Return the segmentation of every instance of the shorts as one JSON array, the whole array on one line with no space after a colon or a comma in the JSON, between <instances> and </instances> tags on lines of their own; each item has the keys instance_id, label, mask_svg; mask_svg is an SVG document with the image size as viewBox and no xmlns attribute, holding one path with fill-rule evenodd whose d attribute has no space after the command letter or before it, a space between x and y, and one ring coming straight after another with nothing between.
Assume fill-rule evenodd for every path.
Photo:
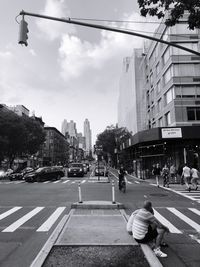
<instances>
[{"instance_id":1,"label":"shorts","mask_svg":"<svg viewBox=\"0 0 200 267\"><path fill-rule=\"evenodd\" d=\"M134 239L139 243L147 243L153 240L157 237L158 233L156 229L152 229L152 228L150 225L148 228L148 231L143 239L139 240L135 238Z\"/></svg>"}]
</instances>

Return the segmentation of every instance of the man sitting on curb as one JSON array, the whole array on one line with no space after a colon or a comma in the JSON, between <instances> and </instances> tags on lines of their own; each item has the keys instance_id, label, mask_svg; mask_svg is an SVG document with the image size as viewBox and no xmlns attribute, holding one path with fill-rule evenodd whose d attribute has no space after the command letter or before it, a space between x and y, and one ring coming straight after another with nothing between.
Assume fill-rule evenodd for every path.
<instances>
[{"instance_id":1,"label":"man sitting on curb","mask_svg":"<svg viewBox=\"0 0 200 267\"><path fill-rule=\"evenodd\" d=\"M167 254L163 253L160 249L160 246L167 246L167 244L163 243L162 242L165 233L169 233L169 229L165 226L160 223L154 216L153 208L152 207L152 203L149 201L145 201L143 206L144 207L133 212L128 221L127 226L127 230L129 234L133 235L133 238L139 243L147 243L151 242L155 240L155 242L153 250L156 256L159 257L167 257Z\"/></svg>"}]
</instances>

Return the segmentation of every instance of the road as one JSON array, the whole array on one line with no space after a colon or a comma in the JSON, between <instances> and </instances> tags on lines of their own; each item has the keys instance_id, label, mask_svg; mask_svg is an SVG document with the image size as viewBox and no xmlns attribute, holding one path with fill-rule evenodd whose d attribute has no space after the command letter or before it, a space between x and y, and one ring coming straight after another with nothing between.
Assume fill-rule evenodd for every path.
<instances>
[{"instance_id":1,"label":"road","mask_svg":"<svg viewBox=\"0 0 200 267\"><path fill-rule=\"evenodd\" d=\"M25 267L29 266L64 215L69 213L71 204L78 201L78 183L81 183L82 201L95 200L101 200L112 201L112 188L111 183L104 183L94 179L90 171L84 178L71 178L63 177L60 181L51 182L35 183L31 184L20 181L11 182L7 181L0 181L0 266L7 267ZM155 211L156 216L170 227L171 234L174 240L178 237L183 236L189 239L196 239L196 243L200 246L200 240L199 236L200 228L200 204L198 201L200 197L186 197L188 192L181 191L177 186L168 190L163 188L158 188L150 183L142 180L136 179L131 176L127 176L127 190L125 194L119 191L117 185L117 174L115 170L111 170L110 177L115 183L115 195L116 201L124 204L126 213L130 215L132 211L142 206L145 199L152 201Z\"/></svg>"}]
</instances>

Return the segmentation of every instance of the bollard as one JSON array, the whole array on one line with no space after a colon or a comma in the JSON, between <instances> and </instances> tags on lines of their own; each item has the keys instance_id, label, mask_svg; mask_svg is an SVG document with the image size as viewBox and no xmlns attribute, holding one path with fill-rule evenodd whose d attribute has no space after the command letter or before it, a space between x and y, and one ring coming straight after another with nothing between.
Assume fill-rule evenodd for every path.
<instances>
[{"instance_id":1,"label":"bollard","mask_svg":"<svg viewBox=\"0 0 200 267\"><path fill-rule=\"evenodd\" d=\"M112 203L115 204L116 203L115 200L115 193L114 180L112 180Z\"/></svg>"},{"instance_id":2,"label":"bollard","mask_svg":"<svg viewBox=\"0 0 200 267\"><path fill-rule=\"evenodd\" d=\"M79 203L84 203L82 202L81 189L81 185L80 187L81 183L79 181L78 185L78 189L79 199Z\"/></svg>"}]
</instances>

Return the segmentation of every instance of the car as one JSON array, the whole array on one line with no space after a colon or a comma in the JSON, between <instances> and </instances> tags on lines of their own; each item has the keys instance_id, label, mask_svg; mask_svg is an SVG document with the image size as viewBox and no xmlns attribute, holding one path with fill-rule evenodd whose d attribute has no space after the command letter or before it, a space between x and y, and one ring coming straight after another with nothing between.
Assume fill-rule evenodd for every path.
<instances>
[{"instance_id":1,"label":"car","mask_svg":"<svg viewBox=\"0 0 200 267\"><path fill-rule=\"evenodd\" d=\"M0 171L0 179L5 179L9 178L9 177L13 172L13 170L11 169L7 169L7 171L6 171L2 169Z\"/></svg>"},{"instance_id":2,"label":"car","mask_svg":"<svg viewBox=\"0 0 200 267\"><path fill-rule=\"evenodd\" d=\"M96 166L94 170L94 175L97 176L106 176L107 178L108 174L108 170L106 166L100 165L101 166Z\"/></svg>"},{"instance_id":3,"label":"car","mask_svg":"<svg viewBox=\"0 0 200 267\"><path fill-rule=\"evenodd\" d=\"M41 167L27 174L25 174L24 179L27 182L41 182L51 180L58 180L62 178L60 177L64 177L65 174L63 169L61 167L55 166L51 166L53 167Z\"/></svg>"},{"instance_id":4,"label":"car","mask_svg":"<svg viewBox=\"0 0 200 267\"><path fill-rule=\"evenodd\" d=\"M19 171L17 170L15 171L11 174L9 176L10 181L17 180L22 180L24 179L24 175L30 172L34 171L34 169L30 167L27 167Z\"/></svg>"},{"instance_id":5,"label":"car","mask_svg":"<svg viewBox=\"0 0 200 267\"><path fill-rule=\"evenodd\" d=\"M84 175L84 167L82 163L72 163L69 168L67 173L68 177L75 177L73 176L83 177Z\"/></svg>"},{"instance_id":6,"label":"car","mask_svg":"<svg viewBox=\"0 0 200 267\"><path fill-rule=\"evenodd\" d=\"M87 171L90 171L90 164L89 163L85 163L87 167Z\"/></svg>"}]
</instances>

